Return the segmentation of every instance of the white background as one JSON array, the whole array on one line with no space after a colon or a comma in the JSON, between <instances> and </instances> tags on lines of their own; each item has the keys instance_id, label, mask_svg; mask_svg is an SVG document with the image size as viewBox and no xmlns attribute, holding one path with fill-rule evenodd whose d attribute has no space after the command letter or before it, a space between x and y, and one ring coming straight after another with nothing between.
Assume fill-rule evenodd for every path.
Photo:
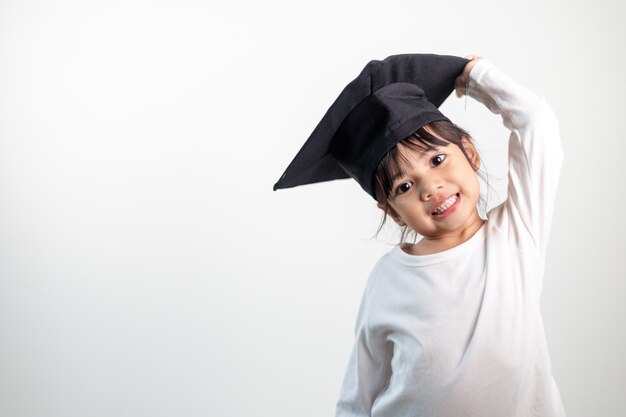
<instances>
[{"instance_id":1,"label":"white background","mask_svg":"<svg viewBox=\"0 0 626 417\"><path fill-rule=\"evenodd\" d=\"M338 94L368 61L399 53L477 54L487 57L517 82L544 96L559 118L565 156L550 243L541 304L554 372L568 416L626 416L626 359L624 179L626 150L624 130L625 5L617 1L470 1L412 2L348 1L284 2L114 1L1 1L0 6L0 417L147 416L332 416L352 344L354 323L362 290L371 267L399 237L392 226L372 240L383 214L353 180L342 180L272 192L272 187ZM440 110L476 138L495 189L504 190L507 132L500 119L474 100L451 96Z\"/></svg>"}]
</instances>

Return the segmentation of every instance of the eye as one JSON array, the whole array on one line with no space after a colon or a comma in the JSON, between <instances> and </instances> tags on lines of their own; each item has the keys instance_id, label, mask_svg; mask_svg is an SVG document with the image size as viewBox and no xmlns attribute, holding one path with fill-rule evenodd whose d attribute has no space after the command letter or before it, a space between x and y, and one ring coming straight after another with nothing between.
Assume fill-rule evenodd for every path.
<instances>
[{"instance_id":1,"label":"eye","mask_svg":"<svg viewBox=\"0 0 626 417\"><path fill-rule=\"evenodd\" d=\"M432 160L433 162L436 161L440 160L440 162L439 163L435 163L435 166L437 166L444 162L442 161L445 160L445 154L438 154L440 155L436 155Z\"/></svg>"},{"instance_id":2,"label":"eye","mask_svg":"<svg viewBox=\"0 0 626 417\"><path fill-rule=\"evenodd\" d=\"M411 185L411 182L405 182L401 184L396 188L396 193L397 195L402 194L406 192L410 189ZM407 186L409 187L404 187Z\"/></svg>"}]
</instances>

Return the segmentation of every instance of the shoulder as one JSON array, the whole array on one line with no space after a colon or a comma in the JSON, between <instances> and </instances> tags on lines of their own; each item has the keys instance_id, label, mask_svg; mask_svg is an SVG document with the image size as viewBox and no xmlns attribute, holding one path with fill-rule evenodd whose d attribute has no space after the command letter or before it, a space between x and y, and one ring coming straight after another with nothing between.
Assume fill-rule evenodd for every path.
<instances>
[{"instance_id":1,"label":"shoulder","mask_svg":"<svg viewBox=\"0 0 626 417\"><path fill-rule=\"evenodd\" d=\"M393 245L388 251L381 255L371 268L366 284L365 293L369 293L373 296L377 292L377 288L388 283L391 278L398 273L398 263L394 254L395 251L402 250L398 245Z\"/></svg>"}]
</instances>

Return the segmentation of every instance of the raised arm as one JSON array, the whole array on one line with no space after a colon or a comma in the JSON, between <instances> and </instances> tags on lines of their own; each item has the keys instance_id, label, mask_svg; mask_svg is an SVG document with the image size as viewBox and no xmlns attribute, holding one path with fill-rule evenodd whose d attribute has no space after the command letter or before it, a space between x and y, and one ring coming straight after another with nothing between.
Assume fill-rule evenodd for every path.
<instances>
[{"instance_id":1,"label":"raised arm","mask_svg":"<svg viewBox=\"0 0 626 417\"><path fill-rule=\"evenodd\" d=\"M545 252L550 232L560 171L564 157L557 118L545 99L513 81L488 60L482 57L474 62L470 72L467 94L485 105L492 113L501 115L505 127L510 130L507 199L488 213L489 222L494 222L508 236L511 243L517 250Z\"/></svg>"}]
</instances>

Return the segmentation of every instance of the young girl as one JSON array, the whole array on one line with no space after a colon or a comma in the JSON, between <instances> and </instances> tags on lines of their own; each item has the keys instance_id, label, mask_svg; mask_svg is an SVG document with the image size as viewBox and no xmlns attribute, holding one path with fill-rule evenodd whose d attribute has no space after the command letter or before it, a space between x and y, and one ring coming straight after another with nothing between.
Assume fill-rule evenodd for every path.
<instances>
[{"instance_id":1,"label":"young girl","mask_svg":"<svg viewBox=\"0 0 626 417\"><path fill-rule=\"evenodd\" d=\"M377 416L383 417L420 416L481 417L566 416L553 375L539 305L545 260L563 154L556 117L544 98L515 83L487 59L475 56L459 57L414 54L393 56L383 61L371 61L361 74L345 88L274 189L339 178L353 177L400 226L423 237L416 244L398 243L375 264L364 289L355 327L355 340L336 406L336 417ZM507 199L481 218L478 212L480 157L469 134L449 121L437 108L454 88L459 96L466 94L484 104L492 113L501 115L504 124L510 131Z\"/></svg>"}]
</instances>

